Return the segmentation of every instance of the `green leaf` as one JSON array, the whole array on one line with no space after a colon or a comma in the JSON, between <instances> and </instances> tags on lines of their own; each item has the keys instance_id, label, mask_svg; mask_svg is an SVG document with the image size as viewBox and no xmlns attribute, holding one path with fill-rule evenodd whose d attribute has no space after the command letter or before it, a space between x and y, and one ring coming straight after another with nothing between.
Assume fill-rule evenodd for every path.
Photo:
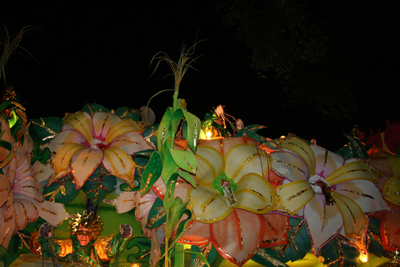
<instances>
[{"instance_id":1,"label":"green leaf","mask_svg":"<svg viewBox=\"0 0 400 267\"><path fill-rule=\"evenodd\" d=\"M378 257L388 257L384 248L381 243L380 243L375 239L373 235L369 234L368 235L369 244L368 248L368 252L377 256Z\"/></svg>"},{"instance_id":2,"label":"green leaf","mask_svg":"<svg viewBox=\"0 0 400 267\"><path fill-rule=\"evenodd\" d=\"M92 116L93 116L95 112L110 112L110 110L106 108L102 105L95 103L89 103L85 105L84 105L82 109L83 112L87 112L88 113Z\"/></svg>"},{"instance_id":3,"label":"green leaf","mask_svg":"<svg viewBox=\"0 0 400 267\"><path fill-rule=\"evenodd\" d=\"M7 249L0 245L0 267L7 267L11 265L11 263L16 259L13 256Z\"/></svg>"},{"instance_id":4,"label":"green leaf","mask_svg":"<svg viewBox=\"0 0 400 267\"><path fill-rule=\"evenodd\" d=\"M188 140L188 143L191 149L195 152L197 148L198 141L200 136L201 121L198 117L189 112L184 110L183 112L186 120L186 131L184 131L184 138Z\"/></svg>"},{"instance_id":5,"label":"green leaf","mask_svg":"<svg viewBox=\"0 0 400 267\"><path fill-rule=\"evenodd\" d=\"M62 131L62 119L57 117L47 117L49 118L31 119L32 125L30 129L30 133L34 141L39 143L41 144L48 143L51 139L55 137L56 134Z\"/></svg>"},{"instance_id":6,"label":"green leaf","mask_svg":"<svg viewBox=\"0 0 400 267\"><path fill-rule=\"evenodd\" d=\"M277 253L275 250L271 249L260 249L252 258L252 260L264 266L269 267L290 267L280 260L283 260L279 258L278 259Z\"/></svg>"},{"instance_id":7,"label":"green leaf","mask_svg":"<svg viewBox=\"0 0 400 267\"><path fill-rule=\"evenodd\" d=\"M135 122L139 122L141 117L139 109L134 109L125 107L121 107L115 110L115 114L123 119L131 119L135 121Z\"/></svg>"},{"instance_id":8,"label":"green leaf","mask_svg":"<svg viewBox=\"0 0 400 267\"><path fill-rule=\"evenodd\" d=\"M92 201L93 205L95 206L101 201L105 198L105 196L114 191L116 187L117 182L115 177L106 172L101 166L95 170L95 171L88 179L82 187L82 190L86 193L88 198Z\"/></svg>"},{"instance_id":9,"label":"green leaf","mask_svg":"<svg viewBox=\"0 0 400 267\"><path fill-rule=\"evenodd\" d=\"M175 137L176 132L177 134L178 128L179 126L183 117L183 112L181 108L180 108L176 110L175 111L172 116L171 121L171 127L170 125L171 135L172 133Z\"/></svg>"},{"instance_id":10,"label":"green leaf","mask_svg":"<svg viewBox=\"0 0 400 267\"><path fill-rule=\"evenodd\" d=\"M177 166L184 170L194 174L196 173L197 165L197 161L195 156L193 152L191 151L186 151L173 149L169 149L170 152L173 159Z\"/></svg>"},{"instance_id":11,"label":"green leaf","mask_svg":"<svg viewBox=\"0 0 400 267\"><path fill-rule=\"evenodd\" d=\"M202 253L202 249L203 251L209 249L208 255L206 258L209 264L212 265L217 258L219 254L218 253L214 246L210 243L205 246L203 246L201 250L198 246L194 245L191 246L191 251L194 252L191 256L191 262L190 266L194 266L194 264L198 254L196 253L199 253L203 255ZM185 252L187 252L186 250ZM194 254L195 253L197 254Z\"/></svg>"},{"instance_id":12,"label":"green leaf","mask_svg":"<svg viewBox=\"0 0 400 267\"><path fill-rule=\"evenodd\" d=\"M196 188L196 182L192 175L185 171L178 171L177 174L182 178L188 182L195 188Z\"/></svg>"},{"instance_id":13,"label":"green leaf","mask_svg":"<svg viewBox=\"0 0 400 267\"><path fill-rule=\"evenodd\" d=\"M22 119L20 115L17 115L18 118L15 124L12 126L11 131L11 135L17 140L16 136L17 132L21 129L22 125Z\"/></svg>"},{"instance_id":14,"label":"green leaf","mask_svg":"<svg viewBox=\"0 0 400 267\"><path fill-rule=\"evenodd\" d=\"M169 181L166 184L165 182L166 188L166 192L164 198L164 206L166 210L170 209L173 205L175 201L174 192L175 187L177 178L178 178L178 174L176 173L174 173L171 177Z\"/></svg>"},{"instance_id":15,"label":"green leaf","mask_svg":"<svg viewBox=\"0 0 400 267\"><path fill-rule=\"evenodd\" d=\"M68 178L64 178L59 181L60 182L56 182L52 183L49 187L44 188L43 195L44 195L46 200L54 202L61 203L65 204L70 202L78 195L79 191L80 190L76 190L75 184Z\"/></svg>"},{"instance_id":16,"label":"green leaf","mask_svg":"<svg viewBox=\"0 0 400 267\"><path fill-rule=\"evenodd\" d=\"M166 211L163 205L163 200L159 198L157 198L154 203L148 215L147 223L146 224L146 228L151 229L157 228L166 222Z\"/></svg>"},{"instance_id":17,"label":"green leaf","mask_svg":"<svg viewBox=\"0 0 400 267\"><path fill-rule=\"evenodd\" d=\"M141 263L140 267L141 266L145 267L150 265L148 263L150 258L151 242L151 240L150 240L145 237L135 237L130 240L126 246L125 250L131 250L128 252L132 252L132 253L128 255L127 259L129 263ZM149 254L142 258L141 257L145 255L145 254Z\"/></svg>"},{"instance_id":18,"label":"green leaf","mask_svg":"<svg viewBox=\"0 0 400 267\"><path fill-rule=\"evenodd\" d=\"M152 126L146 127L143 132L142 134L143 138L147 140L149 142L155 147L157 148L158 147L157 138L157 134L159 126L159 124L157 123Z\"/></svg>"},{"instance_id":19,"label":"green leaf","mask_svg":"<svg viewBox=\"0 0 400 267\"><path fill-rule=\"evenodd\" d=\"M198 257L200 257L200 258L205 264L206 265L209 267L210 267L210 264L209 263L204 256L204 255L198 252L190 251L188 250L184 250L186 251L179 251L171 253L171 259L173 255L174 256L179 253L183 253L192 254Z\"/></svg>"},{"instance_id":20,"label":"green leaf","mask_svg":"<svg viewBox=\"0 0 400 267\"><path fill-rule=\"evenodd\" d=\"M5 101L1 103L0 106L0 112L1 112L7 108L10 103L10 101Z\"/></svg>"},{"instance_id":21,"label":"green leaf","mask_svg":"<svg viewBox=\"0 0 400 267\"><path fill-rule=\"evenodd\" d=\"M161 176L166 184L168 183L169 179L171 179L172 176L178 169L179 168L175 161L170 152L171 149L167 150L164 150L164 158Z\"/></svg>"},{"instance_id":22,"label":"green leaf","mask_svg":"<svg viewBox=\"0 0 400 267\"><path fill-rule=\"evenodd\" d=\"M37 161L42 162L40 163L45 164L48 160L50 157L50 151L46 146L42 151L39 147L38 143L34 143L34 147L32 152L32 156L31 163L32 164Z\"/></svg>"},{"instance_id":23,"label":"green leaf","mask_svg":"<svg viewBox=\"0 0 400 267\"><path fill-rule=\"evenodd\" d=\"M347 246L340 242L338 237L336 237L323 247L320 251L321 256L325 258L324 264L333 263L329 266L335 267L344 266L344 267L351 266L357 266L358 262L359 253L357 249L352 247ZM343 254L343 257L340 255Z\"/></svg>"},{"instance_id":24,"label":"green leaf","mask_svg":"<svg viewBox=\"0 0 400 267\"><path fill-rule=\"evenodd\" d=\"M140 186L141 196L145 195L151 188L152 186L157 180L160 177L163 166L162 159L160 155L161 154L159 151L155 151L151 156L149 162L146 167L143 173L141 180Z\"/></svg>"},{"instance_id":25,"label":"green leaf","mask_svg":"<svg viewBox=\"0 0 400 267\"><path fill-rule=\"evenodd\" d=\"M369 225L368 223L369 228L373 234L374 233L376 235L380 236L380 222L381 224L380 220L375 217L371 217L369 220Z\"/></svg>"},{"instance_id":26,"label":"green leaf","mask_svg":"<svg viewBox=\"0 0 400 267\"><path fill-rule=\"evenodd\" d=\"M183 234L185 230L187 225L191 219L192 218L192 214L190 210L186 208L188 202L184 203L183 204L181 198L176 198L171 208L169 221L167 221L165 227L166 231L166 236L168 239L167 233L172 233L172 232L176 227L178 225L177 229L175 233L174 239L171 243L171 249L174 245L179 239ZM182 217L184 214L187 215L187 219L180 221Z\"/></svg>"},{"instance_id":27,"label":"green leaf","mask_svg":"<svg viewBox=\"0 0 400 267\"><path fill-rule=\"evenodd\" d=\"M349 148L352 153L351 154L352 158L369 159L369 157L364 145L356 138L354 136L347 134L343 133L347 138L350 142L349 143Z\"/></svg>"},{"instance_id":28,"label":"green leaf","mask_svg":"<svg viewBox=\"0 0 400 267\"><path fill-rule=\"evenodd\" d=\"M169 129L171 121L171 116L172 116L171 112L172 112L170 107L169 107L164 114L164 115L159 125L159 127L157 133L157 143L159 152L162 148L167 139L170 138L170 134Z\"/></svg>"}]
</instances>

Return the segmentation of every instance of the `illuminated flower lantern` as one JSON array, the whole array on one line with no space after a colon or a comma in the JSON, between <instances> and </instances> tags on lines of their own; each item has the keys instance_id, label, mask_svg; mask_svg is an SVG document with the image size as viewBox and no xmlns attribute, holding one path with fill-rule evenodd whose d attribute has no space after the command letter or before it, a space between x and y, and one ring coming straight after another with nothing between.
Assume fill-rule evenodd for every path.
<instances>
[{"instance_id":1,"label":"illuminated flower lantern","mask_svg":"<svg viewBox=\"0 0 400 267\"><path fill-rule=\"evenodd\" d=\"M102 112L95 112L92 116L85 112L79 111L68 116L63 122L63 129L50 143L48 147L51 151L56 153L53 159L54 169L54 174L50 179L49 184L69 173L73 175L75 179L77 189L81 188L86 181L95 170L101 165L112 175L122 179L132 187L134 187L134 174L136 165L130 156L134 153L141 150L152 149L153 147L144 140L140 133L142 129L140 125L131 119L122 119L118 116L112 113Z\"/></svg>"},{"instance_id":2,"label":"illuminated flower lantern","mask_svg":"<svg viewBox=\"0 0 400 267\"><path fill-rule=\"evenodd\" d=\"M275 191L273 185L266 179L271 163L270 157L263 146L258 144L255 140L248 138L229 138L226 139L201 140L196 151L198 166L197 172L195 177L198 184L196 189L190 188L188 192L189 207L193 214L193 220L189 225L187 230L180 240L180 242L196 245L203 245L211 242L222 257L240 266L250 259L261 246L267 247L281 245L286 243L288 222L286 216L267 214L275 208Z\"/></svg>"},{"instance_id":3,"label":"illuminated flower lantern","mask_svg":"<svg viewBox=\"0 0 400 267\"><path fill-rule=\"evenodd\" d=\"M31 169L30 160L31 162L30 153L32 149L32 141L25 128L24 131L24 146L19 142L15 142L11 136L10 130L8 124L1 120L2 127L3 131L2 140L11 142L13 155L10 162L2 168L3 174L0 174L0 244L7 249L12 235L25 228L28 222L33 222L37 220L39 216L55 226L59 225L70 216L65 212L64 205L60 203L54 203L49 201L45 201L43 196L40 190L40 186Z\"/></svg>"},{"instance_id":4,"label":"illuminated flower lantern","mask_svg":"<svg viewBox=\"0 0 400 267\"><path fill-rule=\"evenodd\" d=\"M287 179L277 189L278 205L291 215L303 216L307 223L313 246L313 252L318 255L321 248L340 233L344 236L354 241L363 254L367 254L364 243L368 222L366 214L389 210L376 187L372 182L376 180L368 165L361 161L353 159L345 161L341 156L313 144L309 145L305 142L295 137L280 139L280 145L285 151L273 154L272 157L282 162L282 168L278 167L277 171L286 170L287 172L283 174Z\"/></svg>"}]
</instances>

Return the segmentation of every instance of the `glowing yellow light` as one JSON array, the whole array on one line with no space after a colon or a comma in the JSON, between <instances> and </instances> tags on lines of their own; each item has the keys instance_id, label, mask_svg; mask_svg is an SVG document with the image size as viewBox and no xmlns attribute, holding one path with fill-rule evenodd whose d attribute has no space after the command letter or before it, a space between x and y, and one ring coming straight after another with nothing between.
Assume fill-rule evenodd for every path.
<instances>
[{"instance_id":1,"label":"glowing yellow light","mask_svg":"<svg viewBox=\"0 0 400 267\"><path fill-rule=\"evenodd\" d=\"M130 267L140 267L140 264L135 263Z\"/></svg>"},{"instance_id":2,"label":"glowing yellow light","mask_svg":"<svg viewBox=\"0 0 400 267\"><path fill-rule=\"evenodd\" d=\"M279 138L283 139L287 138L283 135Z\"/></svg>"},{"instance_id":3,"label":"glowing yellow light","mask_svg":"<svg viewBox=\"0 0 400 267\"><path fill-rule=\"evenodd\" d=\"M206 138L209 139L211 138L212 134L212 132L210 131L206 131Z\"/></svg>"},{"instance_id":4,"label":"glowing yellow light","mask_svg":"<svg viewBox=\"0 0 400 267\"><path fill-rule=\"evenodd\" d=\"M325 261L324 257L320 256L318 258L318 262L321 263L323 263Z\"/></svg>"},{"instance_id":5,"label":"glowing yellow light","mask_svg":"<svg viewBox=\"0 0 400 267\"><path fill-rule=\"evenodd\" d=\"M366 263L368 260L368 255L365 253L361 253L360 257L359 258L361 262Z\"/></svg>"}]
</instances>

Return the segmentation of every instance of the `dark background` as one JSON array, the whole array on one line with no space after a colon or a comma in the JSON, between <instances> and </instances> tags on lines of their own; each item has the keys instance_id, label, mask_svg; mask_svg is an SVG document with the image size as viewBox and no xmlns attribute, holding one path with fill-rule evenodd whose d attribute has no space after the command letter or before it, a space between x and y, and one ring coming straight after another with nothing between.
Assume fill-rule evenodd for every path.
<instances>
[{"instance_id":1,"label":"dark background","mask_svg":"<svg viewBox=\"0 0 400 267\"><path fill-rule=\"evenodd\" d=\"M11 56L5 70L7 85L13 86L20 96L29 118L48 117L52 116L63 117L66 112L72 113L81 109L84 104L96 102L110 109L124 106L136 108L146 105L151 96L161 90L173 87L173 77L164 77L171 72L164 63L151 77L154 67L148 67L153 55L164 50L172 59L177 59L183 43L189 48L195 41L208 40L198 44L195 56L201 56L194 65L198 72L191 70L186 74L181 85L180 97L187 101L189 110L203 120L205 114L220 104L224 105L227 113L244 121L245 125L260 124L267 126L260 134L267 137L276 138L291 132L309 140L315 138L318 144L331 150L337 150L347 142L342 132L348 133L355 124L361 124L369 135L369 130L385 129L386 120L398 121L399 77L399 47L395 44L376 49L380 53L369 66L362 85L364 98L357 99L361 113L353 117L336 119L320 112L312 106L285 106L285 95L279 82L272 73L266 73L266 79L258 78L257 71L249 67L251 50L235 37L235 29L222 24L224 11L214 9L218 1L19 1L1 1L0 6L0 21L12 35L28 24L37 27L24 35L21 44L33 57L19 48L18 53ZM156 96L149 105L155 111L158 123L166 108L172 104L172 92L166 92ZM389 33L398 34L398 20L387 26L394 30ZM358 1L358 5L371 10L370 2ZM323 3L314 7L323 10ZM378 1L384 7L386 1Z\"/></svg>"}]
</instances>

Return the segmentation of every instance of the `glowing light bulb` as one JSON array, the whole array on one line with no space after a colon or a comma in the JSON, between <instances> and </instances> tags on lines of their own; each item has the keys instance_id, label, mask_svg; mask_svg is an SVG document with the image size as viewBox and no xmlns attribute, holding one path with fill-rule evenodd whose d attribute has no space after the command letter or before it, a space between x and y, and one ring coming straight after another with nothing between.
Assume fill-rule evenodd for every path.
<instances>
[{"instance_id":1,"label":"glowing light bulb","mask_svg":"<svg viewBox=\"0 0 400 267\"><path fill-rule=\"evenodd\" d=\"M319 263L324 263L325 260L323 256L320 256L317 258Z\"/></svg>"},{"instance_id":2,"label":"glowing light bulb","mask_svg":"<svg viewBox=\"0 0 400 267\"><path fill-rule=\"evenodd\" d=\"M210 131L206 131L206 138L209 139L211 138L212 134L212 132Z\"/></svg>"},{"instance_id":3,"label":"glowing light bulb","mask_svg":"<svg viewBox=\"0 0 400 267\"><path fill-rule=\"evenodd\" d=\"M140 265L136 263L135 263L130 267L140 267Z\"/></svg>"},{"instance_id":4,"label":"glowing light bulb","mask_svg":"<svg viewBox=\"0 0 400 267\"><path fill-rule=\"evenodd\" d=\"M359 258L361 262L366 263L368 260L368 255L364 252L362 253L361 254Z\"/></svg>"}]
</instances>

